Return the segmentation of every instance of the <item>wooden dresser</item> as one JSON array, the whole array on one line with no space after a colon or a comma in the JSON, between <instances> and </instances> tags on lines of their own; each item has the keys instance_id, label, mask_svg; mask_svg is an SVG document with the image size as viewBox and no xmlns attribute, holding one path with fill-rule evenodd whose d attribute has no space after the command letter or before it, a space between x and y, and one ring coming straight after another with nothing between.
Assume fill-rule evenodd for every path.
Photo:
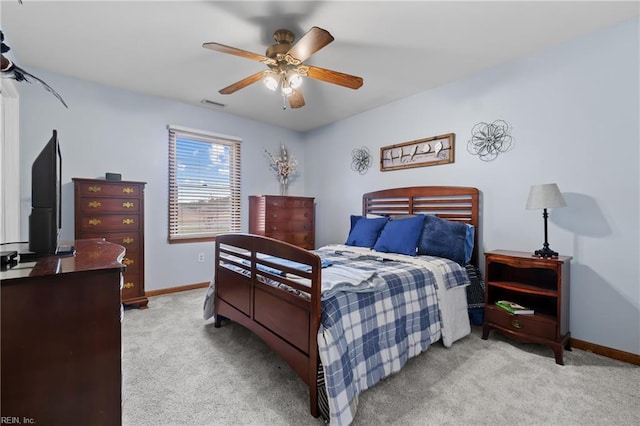
<instances>
[{"instance_id":1,"label":"wooden dresser","mask_svg":"<svg viewBox=\"0 0 640 426\"><path fill-rule=\"evenodd\" d=\"M108 241L121 245L127 249L123 263L127 268L124 274L124 281L122 293L122 300L125 305L136 305L141 308L146 308L148 303L144 287L144 194L145 182L121 181L109 181L102 179L95 179L73 178L75 198L75 239L98 238L104 238Z\"/></svg>"},{"instance_id":2,"label":"wooden dresser","mask_svg":"<svg viewBox=\"0 0 640 426\"><path fill-rule=\"evenodd\" d=\"M270 237L293 244L306 249L315 249L315 224L314 215L315 205L314 198L307 197L262 195L249 197L249 233Z\"/></svg>"},{"instance_id":3,"label":"wooden dresser","mask_svg":"<svg viewBox=\"0 0 640 426\"><path fill-rule=\"evenodd\" d=\"M34 262L14 264L0 272L1 286L1 315L0 413L3 423L46 425L89 425L120 426L122 421L121 323L122 319L121 290L124 247L101 240L79 240L74 242L76 250L75 256L59 257L43 257Z\"/></svg>"}]
</instances>

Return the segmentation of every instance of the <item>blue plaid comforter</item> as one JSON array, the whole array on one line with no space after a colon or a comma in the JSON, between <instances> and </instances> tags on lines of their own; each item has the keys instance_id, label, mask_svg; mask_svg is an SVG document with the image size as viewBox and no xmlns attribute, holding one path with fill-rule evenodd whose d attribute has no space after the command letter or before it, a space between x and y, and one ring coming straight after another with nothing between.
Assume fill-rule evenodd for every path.
<instances>
[{"instance_id":1,"label":"blue plaid comforter","mask_svg":"<svg viewBox=\"0 0 640 426\"><path fill-rule=\"evenodd\" d=\"M352 252L347 249L338 251L335 246L327 246L316 251L322 259L366 270L374 270L388 284L378 291L365 293L340 292L322 302L322 315L318 338L319 355L323 365L330 412L330 424L335 425L349 425L356 414L359 393L367 389L391 374L399 371L408 359L421 353L441 337L441 320L436 291L438 285L448 288L470 284L465 269L454 262L439 258L413 260L409 263L399 260L400 255L390 256L376 252ZM427 269L423 264L428 262L431 266Z\"/></svg>"}]
</instances>

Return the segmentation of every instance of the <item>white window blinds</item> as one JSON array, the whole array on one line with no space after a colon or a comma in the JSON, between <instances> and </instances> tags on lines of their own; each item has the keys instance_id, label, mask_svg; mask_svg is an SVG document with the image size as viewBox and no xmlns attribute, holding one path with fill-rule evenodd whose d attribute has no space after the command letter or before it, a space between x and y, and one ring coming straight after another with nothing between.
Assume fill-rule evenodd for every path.
<instances>
[{"instance_id":1,"label":"white window blinds","mask_svg":"<svg viewBox=\"0 0 640 426\"><path fill-rule=\"evenodd\" d=\"M182 242L214 239L219 234L240 231L241 170L240 139L169 125L169 242Z\"/></svg>"}]
</instances>

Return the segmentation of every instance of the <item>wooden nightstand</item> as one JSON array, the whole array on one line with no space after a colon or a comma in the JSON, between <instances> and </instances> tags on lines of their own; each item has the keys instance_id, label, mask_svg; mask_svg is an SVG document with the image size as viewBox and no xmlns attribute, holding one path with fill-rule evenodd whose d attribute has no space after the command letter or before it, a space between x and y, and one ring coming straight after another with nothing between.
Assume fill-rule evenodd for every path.
<instances>
[{"instance_id":1,"label":"wooden nightstand","mask_svg":"<svg viewBox=\"0 0 640 426\"><path fill-rule=\"evenodd\" d=\"M569 296L570 256L561 256L551 259L535 257L532 253L502 250L486 252L485 287L485 314L482 338L486 340L491 330L495 330L517 341L547 345L553 350L557 364L563 365L563 348L570 350L569 313ZM496 300L509 300L534 310L534 314L526 315L517 315L511 314L495 305Z\"/></svg>"}]
</instances>

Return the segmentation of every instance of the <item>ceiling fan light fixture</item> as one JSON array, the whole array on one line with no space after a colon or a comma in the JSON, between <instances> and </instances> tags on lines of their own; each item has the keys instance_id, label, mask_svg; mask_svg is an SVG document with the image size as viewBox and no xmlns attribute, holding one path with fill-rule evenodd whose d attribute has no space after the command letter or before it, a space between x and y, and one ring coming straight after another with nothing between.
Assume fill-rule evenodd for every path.
<instances>
[{"instance_id":1,"label":"ceiling fan light fixture","mask_svg":"<svg viewBox=\"0 0 640 426\"><path fill-rule=\"evenodd\" d=\"M302 77L298 73L294 71L290 71L288 74L287 79L291 88L296 89L297 89L301 86L303 81Z\"/></svg>"},{"instance_id":2,"label":"ceiling fan light fixture","mask_svg":"<svg viewBox=\"0 0 640 426\"><path fill-rule=\"evenodd\" d=\"M274 91L278 88L279 82L277 78L273 75L272 74L268 74L263 80L263 82L268 89L272 91Z\"/></svg>"},{"instance_id":3,"label":"ceiling fan light fixture","mask_svg":"<svg viewBox=\"0 0 640 426\"><path fill-rule=\"evenodd\" d=\"M353 89L359 89L363 84L363 78L339 72L304 64L307 59L333 41L333 36L326 30L314 26L308 31L294 44L294 34L288 30L277 30L274 34L275 43L267 48L265 55L254 53L215 42L203 43L203 47L211 50L233 55L262 63L267 66L267 70L257 72L242 79L220 90L219 94L228 95L262 80L264 85L271 91L275 91L279 89L286 109L287 102L294 109L303 107L305 102L301 87L304 77Z\"/></svg>"},{"instance_id":4,"label":"ceiling fan light fixture","mask_svg":"<svg viewBox=\"0 0 640 426\"><path fill-rule=\"evenodd\" d=\"M284 96L288 96L292 94L294 89L293 89L285 77L284 79L283 77L281 87L281 91Z\"/></svg>"}]
</instances>

